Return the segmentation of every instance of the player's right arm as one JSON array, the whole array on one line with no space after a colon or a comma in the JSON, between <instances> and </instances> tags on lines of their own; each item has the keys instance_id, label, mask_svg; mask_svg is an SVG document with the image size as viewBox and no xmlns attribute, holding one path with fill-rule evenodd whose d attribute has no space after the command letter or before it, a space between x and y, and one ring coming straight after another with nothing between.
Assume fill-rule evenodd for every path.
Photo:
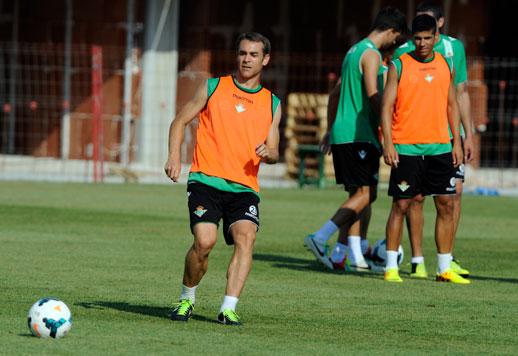
<instances>
[{"instance_id":1,"label":"player's right arm","mask_svg":"<svg viewBox=\"0 0 518 356\"><path fill-rule=\"evenodd\" d=\"M399 162L399 157L392 140L392 120L395 101L396 101L398 84L398 75L397 70L394 64L391 64L389 69L387 81L383 96L381 108L381 124L384 141L383 154L385 163L396 168Z\"/></svg>"},{"instance_id":2,"label":"player's right arm","mask_svg":"<svg viewBox=\"0 0 518 356\"><path fill-rule=\"evenodd\" d=\"M178 180L181 170L181 162L180 158L181 154L181 145L184 139L184 132L187 125L199 114L206 104L208 100L208 92L207 81L204 81L196 90L195 94L191 100L186 104L172 122L169 129L169 152L167 161L164 168L167 176L175 182Z\"/></svg>"}]
</instances>

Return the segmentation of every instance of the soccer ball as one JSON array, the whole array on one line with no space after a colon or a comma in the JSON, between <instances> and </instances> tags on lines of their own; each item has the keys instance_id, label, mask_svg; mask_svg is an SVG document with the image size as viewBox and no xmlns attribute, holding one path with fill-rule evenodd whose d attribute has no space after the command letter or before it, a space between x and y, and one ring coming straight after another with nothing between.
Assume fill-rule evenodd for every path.
<instances>
[{"instance_id":1,"label":"soccer ball","mask_svg":"<svg viewBox=\"0 0 518 356\"><path fill-rule=\"evenodd\" d=\"M386 239L380 239L373 245L371 254L371 258L374 263L379 266L386 266ZM398 257L397 259L398 265L401 265L404 257L404 251L401 244L398 249Z\"/></svg>"},{"instance_id":2,"label":"soccer ball","mask_svg":"<svg viewBox=\"0 0 518 356\"><path fill-rule=\"evenodd\" d=\"M65 336L71 328L72 322L71 312L65 303L55 298L43 298L34 303L30 309L28 315L28 326L32 334L35 336L43 338L60 338Z\"/></svg>"}]
</instances>

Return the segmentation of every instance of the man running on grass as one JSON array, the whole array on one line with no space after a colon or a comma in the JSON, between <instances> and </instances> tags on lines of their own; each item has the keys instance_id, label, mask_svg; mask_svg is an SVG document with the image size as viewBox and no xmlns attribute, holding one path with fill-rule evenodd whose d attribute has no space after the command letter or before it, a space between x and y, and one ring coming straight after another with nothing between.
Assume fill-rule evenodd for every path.
<instances>
[{"instance_id":1,"label":"man running on grass","mask_svg":"<svg viewBox=\"0 0 518 356\"><path fill-rule=\"evenodd\" d=\"M260 85L261 72L270 60L270 41L260 34L251 32L240 35L237 41L237 75L209 79L197 91L192 100L188 102L171 124L169 135L169 157L165 166L166 173L174 182L178 180L181 168L180 153L185 127L200 113L200 120L196 136L196 144L187 187L191 231L194 236L194 243L187 252L179 302L173 307L171 318L175 320L186 321L190 318L195 304L195 290L207 270L209 254L217 242L218 223L223 219L223 234L228 245L234 245L234 253L228 266L226 292L217 319L220 323L231 325L241 325L241 321L235 310L239 298L252 265L253 248L259 224L259 199L258 170L261 162L272 164L278 161L279 125L281 117L280 100L272 93Z\"/></svg>"}]
</instances>

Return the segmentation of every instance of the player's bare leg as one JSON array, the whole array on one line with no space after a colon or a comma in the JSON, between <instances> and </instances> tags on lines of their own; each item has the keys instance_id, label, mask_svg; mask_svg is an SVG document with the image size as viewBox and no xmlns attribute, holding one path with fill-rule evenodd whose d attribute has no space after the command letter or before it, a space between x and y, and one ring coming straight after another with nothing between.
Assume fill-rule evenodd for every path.
<instances>
[{"instance_id":1,"label":"player's bare leg","mask_svg":"<svg viewBox=\"0 0 518 356\"><path fill-rule=\"evenodd\" d=\"M399 245L400 245L404 219L411 203L411 199L394 199L387 223L386 230L386 243L387 255L384 280L392 282L402 282L402 280L399 276L399 269L397 261Z\"/></svg>"},{"instance_id":2,"label":"player's bare leg","mask_svg":"<svg viewBox=\"0 0 518 356\"><path fill-rule=\"evenodd\" d=\"M235 223L231 226L231 231L234 242L234 252L228 267L227 276L227 280L226 295L230 296L239 297L252 266L253 254L253 249L256 237L257 225L247 220L242 220Z\"/></svg>"},{"instance_id":3,"label":"player's bare leg","mask_svg":"<svg viewBox=\"0 0 518 356\"><path fill-rule=\"evenodd\" d=\"M173 305L173 309L170 316L172 320L182 321L187 322L191 316L194 309L196 288L206 272L208 268L208 258L210 253L217 241L217 225L210 223L198 223L193 227L194 241L191 247L186 254L182 290L179 298L179 302Z\"/></svg>"},{"instance_id":4,"label":"player's bare leg","mask_svg":"<svg viewBox=\"0 0 518 356\"><path fill-rule=\"evenodd\" d=\"M210 253L217 241L217 225L210 223L199 223L193 226L194 240L193 244L187 253L185 260L185 264L183 280L183 284L188 287L197 286L208 269L208 258Z\"/></svg>"}]
</instances>

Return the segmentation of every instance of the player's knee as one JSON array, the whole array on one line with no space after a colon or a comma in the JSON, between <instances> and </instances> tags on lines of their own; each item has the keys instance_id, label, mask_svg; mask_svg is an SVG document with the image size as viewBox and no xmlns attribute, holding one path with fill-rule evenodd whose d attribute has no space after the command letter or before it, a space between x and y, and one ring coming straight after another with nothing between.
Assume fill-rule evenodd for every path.
<instances>
[{"instance_id":1,"label":"player's knee","mask_svg":"<svg viewBox=\"0 0 518 356\"><path fill-rule=\"evenodd\" d=\"M253 248L256 238L256 232L252 229L240 229L233 232L233 237L236 248L239 248L248 250Z\"/></svg>"},{"instance_id":2,"label":"player's knee","mask_svg":"<svg viewBox=\"0 0 518 356\"><path fill-rule=\"evenodd\" d=\"M209 237L198 237L200 238L196 238L193 245L193 249L200 255L208 255L215 245L217 240L213 238Z\"/></svg>"},{"instance_id":3,"label":"player's knee","mask_svg":"<svg viewBox=\"0 0 518 356\"><path fill-rule=\"evenodd\" d=\"M438 214L445 216L452 215L453 213L454 207L454 203L453 199L442 199L438 200L436 205Z\"/></svg>"}]
</instances>

